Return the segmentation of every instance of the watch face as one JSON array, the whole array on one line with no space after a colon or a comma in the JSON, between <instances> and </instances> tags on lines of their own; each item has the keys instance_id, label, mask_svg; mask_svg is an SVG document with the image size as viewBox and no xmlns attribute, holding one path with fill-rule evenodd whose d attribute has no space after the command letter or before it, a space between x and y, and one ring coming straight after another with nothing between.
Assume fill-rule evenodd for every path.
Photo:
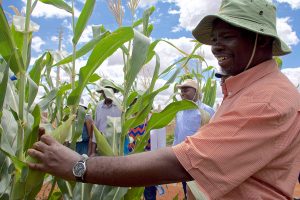
<instances>
[{"instance_id":1,"label":"watch face","mask_svg":"<svg viewBox=\"0 0 300 200\"><path fill-rule=\"evenodd\" d=\"M73 172L74 176L78 177L82 177L84 175L86 168L84 163L82 162L78 162L74 165L73 170Z\"/></svg>"}]
</instances>

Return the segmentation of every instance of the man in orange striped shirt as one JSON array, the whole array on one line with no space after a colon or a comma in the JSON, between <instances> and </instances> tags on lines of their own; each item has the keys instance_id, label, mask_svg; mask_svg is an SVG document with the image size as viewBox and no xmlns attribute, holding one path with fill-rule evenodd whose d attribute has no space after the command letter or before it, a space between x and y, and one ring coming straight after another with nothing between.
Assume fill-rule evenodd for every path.
<instances>
[{"instance_id":1,"label":"man in orange striped shirt","mask_svg":"<svg viewBox=\"0 0 300 200\"><path fill-rule=\"evenodd\" d=\"M289 48L277 37L275 7L267 0L223 0L219 13L215 15L209 15L202 20L193 32L196 39L202 43L212 45L212 51L217 59L222 70L221 76L223 81L222 86L224 97L222 104L209 124L201 127L196 134L190 136L183 142L173 147L122 157L94 157L83 161L80 155L61 145L49 136L42 136L41 141L34 144L33 148L28 151L29 155L37 158L42 162L37 164L29 163L30 168L44 171L68 180L75 180L81 177L81 181L119 186L143 186L184 181L195 180L199 189L203 192L208 199L226 199L230 200L243 199L291 199L300 168L300 97L299 93L289 80L281 73L272 57L286 54L290 52ZM76 168L83 162L85 167Z\"/></svg>"}]
</instances>

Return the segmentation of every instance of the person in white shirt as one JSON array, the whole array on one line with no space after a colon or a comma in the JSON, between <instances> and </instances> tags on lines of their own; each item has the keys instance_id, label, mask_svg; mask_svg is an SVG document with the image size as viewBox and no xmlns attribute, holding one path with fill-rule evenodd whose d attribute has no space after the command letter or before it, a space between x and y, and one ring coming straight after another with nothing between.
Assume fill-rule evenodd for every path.
<instances>
[{"instance_id":1,"label":"person in white shirt","mask_svg":"<svg viewBox=\"0 0 300 200\"><path fill-rule=\"evenodd\" d=\"M107 118L108 116L113 117L121 117L121 110L114 104L113 100L107 97L106 96L103 90L97 90L97 92L101 93L104 99L103 101L100 101L96 108L95 117L94 122L96 127L100 132L104 134L105 137L109 137L110 136L106 131L107 122ZM97 147L95 135L93 133L93 138L91 146L91 155L89 156L95 156L96 154L96 147ZM112 89L114 93L117 93L119 91L116 89L108 86L105 88L110 88Z\"/></svg>"}]
</instances>

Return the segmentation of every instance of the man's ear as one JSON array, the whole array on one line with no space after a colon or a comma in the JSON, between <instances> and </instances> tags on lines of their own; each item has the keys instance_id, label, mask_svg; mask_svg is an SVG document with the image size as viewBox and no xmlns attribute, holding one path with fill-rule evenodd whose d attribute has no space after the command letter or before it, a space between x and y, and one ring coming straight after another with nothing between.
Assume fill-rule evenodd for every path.
<instances>
[{"instance_id":1,"label":"man's ear","mask_svg":"<svg viewBox=\"0 0 300 200\"><path fill-rule=\"evenodd\" d=\"M258 38L258 46L263 48L268 47L272 47L273 45L274 38L269 36L261 35L259 35Z\"/></svg>"}]
</instances>

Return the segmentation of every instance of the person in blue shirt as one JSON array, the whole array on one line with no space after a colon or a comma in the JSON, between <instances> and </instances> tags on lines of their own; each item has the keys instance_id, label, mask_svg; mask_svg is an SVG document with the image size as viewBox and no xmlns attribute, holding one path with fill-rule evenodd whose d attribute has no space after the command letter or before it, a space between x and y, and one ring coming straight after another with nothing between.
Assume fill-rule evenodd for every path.
<instances>
[{"instance_id":1,"label":"person in blue shirt","mask_svg":"<svg viewBox=\"0 0 300 200\"><path fill-rule=\"evenodd\" d=\"M198 109L188 110L179 111L176 115L176 122L173 146L178 144L182 142L189 136L195 134L200 127L209 121L209 119L213 116L215 111L207 105L201 102L200 95L201 95L199 89L198 84L195 80L187 79L181 84L176 86L181 90L181 99L186 100L194 101L198 105ZM186 182L182 182L185 197L187 200Z\"/></svg>"},{"instance_id":2,"label":"person in blue shirt","mask_svg":"<svg viewBox=\"0 0 300 200\"><path fill-rule=\"evenodd\" d=\"M92 117L88 114L86 114L84 123L82 133L79 139L77 140L76 145L76 152L82 155L82 154L91 155L91 147L93 132L93 122ZM86 110L87 110L87 106L85 105L79 105L82 107Z\"/></svg>"}]
</instances>

